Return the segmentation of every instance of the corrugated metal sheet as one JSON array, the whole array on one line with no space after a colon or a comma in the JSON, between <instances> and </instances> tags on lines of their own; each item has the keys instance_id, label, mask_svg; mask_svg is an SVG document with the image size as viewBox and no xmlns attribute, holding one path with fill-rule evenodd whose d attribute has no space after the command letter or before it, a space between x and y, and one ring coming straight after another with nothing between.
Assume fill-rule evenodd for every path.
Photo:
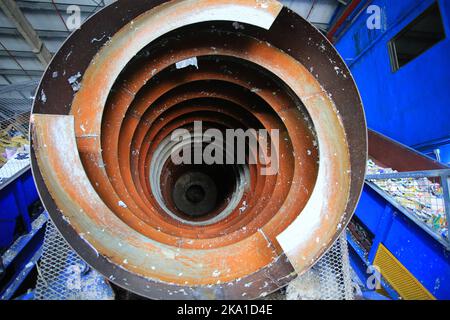
<instances>
[{"instance_id":1,"label":"corrugated metal sheet","mask_svg":"<svg viewBox=\"0 0 450 320\"><path fill-rule=\"evenodd\" d=\"M79 5L82 21L105 6L116 0L14 0L17 4L40 38L51 53L55 53L71 32L65 23L70 15L66 11L70 5ZM32 80L39 80L44 68L33 52L31 48L23 38L8 17L0 9L0 86L15 83L20 83ZM344 1L332 0L282 0L281 2L312 22L321 30L327 30L332 19L337 9L342 6Z\"/></svg>"}]
</instances>

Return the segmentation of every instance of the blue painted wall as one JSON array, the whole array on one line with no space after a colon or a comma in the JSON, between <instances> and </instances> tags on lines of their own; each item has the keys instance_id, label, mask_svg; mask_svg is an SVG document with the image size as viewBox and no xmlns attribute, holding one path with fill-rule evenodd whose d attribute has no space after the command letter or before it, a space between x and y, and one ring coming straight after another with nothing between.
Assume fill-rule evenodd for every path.
<instances>
[{"instance_id":1,"label":"blue painted wall","mask_svg":"<svg viewBox=\"0 0 450 320\"><path fill-rule=\"evenodd\" d=\"M450 252L440 243L434 239L414 222L399 211L366 183L355 214L363 224L374 236L372 246L366 257L361 254L361 250L355 242L349 240L352 266L363 281L371 274L366 271L368 266L373 264L381 242L417 280L437 299L450 300ZM385 287L395 299L397 294Z\"/></svg>"},{"instance_id":2,"label":"blue painted wall","mask_svg":"<svg viewBox=\"0 0 450 320\"><path fill-rule=\"evenodd\" d=\"M450 0L438 0L447 37L442 41L396 72L392 72L388 48L388 42L400 31L432 4L434 0L372 0L367 3L380 6L382 10L382 30L369 30L366 26L366 22L369 16L365 10L342 32L336 43L337 48L350 67L359 88L365 108L369 127L405 144L411 146L450 136Z\"/></svg>"}]
</instances>

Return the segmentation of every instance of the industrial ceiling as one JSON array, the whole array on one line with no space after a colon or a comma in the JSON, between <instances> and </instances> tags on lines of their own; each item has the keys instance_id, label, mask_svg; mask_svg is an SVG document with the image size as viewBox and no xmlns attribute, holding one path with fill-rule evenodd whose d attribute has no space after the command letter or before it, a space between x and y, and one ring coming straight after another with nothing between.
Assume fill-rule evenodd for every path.
<instances>
[{"instance_id":1,"label":"industrial ceiling","mask_svg":"<svg viewBox=\"0 0 450 320\"><path fill-rule=\"evenodd\" d=\"M116 0L0 0L0 49L0 86L38 81L51 57L59 48L72 31L68 20L73 12L73 5L78 6L81 20L82 21ZM336 12L347 4L343 0L283 0L282 2L312 23L322 31L328 30Z\"/></svg>"}]
</instances>

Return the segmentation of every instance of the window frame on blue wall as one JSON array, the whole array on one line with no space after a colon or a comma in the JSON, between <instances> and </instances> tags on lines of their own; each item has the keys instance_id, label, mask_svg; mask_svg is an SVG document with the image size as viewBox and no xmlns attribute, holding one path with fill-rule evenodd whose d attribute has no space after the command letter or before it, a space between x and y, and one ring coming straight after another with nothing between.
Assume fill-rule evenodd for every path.
<instances>
[{"instance_id":1,"label":"window frame on blue wall","mask_svg":"<svg viewBox=\"0 0 450 320\"><path fill-rule=\"evenodd\" d=\"M415 60L426 52L434 47L439 43L446 39L447 37L441 9L438 1L435 1L427 8L417 16L397 33L392 39L388 41L388 48L391 67L392 72L394 73L410 63ZM396 41L406 34L408 32L416 25L422 21L426 16L432 12L436 7L439 14L439 20L441 28L440 33L442 36L429 46L423 50L419 52L412 58L408 61L400 65L398 56L397 51Z\"/></svg>"}]
</instances>

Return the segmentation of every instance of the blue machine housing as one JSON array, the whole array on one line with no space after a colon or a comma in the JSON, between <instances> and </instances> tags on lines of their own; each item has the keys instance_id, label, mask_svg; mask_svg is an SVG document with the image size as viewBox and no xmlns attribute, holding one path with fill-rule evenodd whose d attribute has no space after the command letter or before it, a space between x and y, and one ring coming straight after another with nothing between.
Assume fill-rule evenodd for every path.
<instances>
[{"instance_id":1,"label":"blue machine housing","mask_svg":"<svg viewBox=\"0 0 450 320\"><path fill-rule=\"evenodd\" d=\"M30 168L29 167L18 174L16 178L12 178L10 183L5 183L0 191L0 253L9 247L19 235L18 232L23 231L26 233L30 232L32 228L31 223L33 218L30 216L31 206L34 205L40 199L35 186Z\"/></svg>"},{"instance_id":2,"label":"blue machine housing","mask_svg":"<svg viewBox=\"0 0 450 320\"><path fill-rule=\"evenodd\" d=\"M450 2L446 0L404 0L400 1L384 0L375 0L371 1L362 1L361 5L342 27L335 43L338 50L350 68L360 91L367 117L368 127L408 146L425 145L432 141L446 139L450 139L450 92L449 88L450 78L450 61L449 57L450 49ZM391 66L388 43L411 22L434 3L438 3L446 35L445 39L437 43L394 73ZM381 29L368 29L366 23L371 14L366 11L372 5L377 5L381 10Z\"/></svg>"},{"instance_id":3,"label":"blue machine housing","mask_svg":"<svg viewBox=\"0 0 450 320\"><path fill-rule=\"evenodd\" d=\"M350 257L352 266L364 284L372 274L370 266L376 265L375 259L381 245L389 251L407 271L436 299L450 299L450 242L448 238L442 237L429 228L393 198L383 191L370 181L366 181L360 201L348 229L348 240L350 247ZM409 148L373 131L369 131L369 157L373 160L384 164L401 172L409 172L431 170L445 170L450 173L447 167ZM401 297L387 281L381 279L381 284L390 297L396 299ZM359 239L354 238L359 233ZM380 270L382 275L385 270Z\"/></svg>"},{"instance_id":4,"label":"blue machine housing","mask_svg":"<svg viewBox=\"0 0 450 320\"><path fill-rule=\"evenodd\" d=\"M41 255L46 223L48 219L48 215L44 212L35 186L30 167L29 166L1 185L0 196L0 300L7 300L15 297L17 291L30 275L37 261Z\"/></svg>"},{"instance_id":5,"label":"blue machine housing","mask_svg":"<svg viewBox=\"0 0 450 320\"><path fill-rule=\"evenodd\" d=\"M358 273L359 278L365 282L371 274L366 268L374 264L374 258L381 242L421 283L436 299L450 299L450 253L447 248L433 238L385 199L370 186L366 184L355 215L374 236L370 251L366 252L349 236L350 251L352 268ZM399 298L398 294L394 291L388 283L384 282L383 287L389 293L390 297L395 299Z\"/></svg>"},{"instance_id":6,"label":"blue machine housing","mask_svg":"<svg viewBox=\"0 0 450 320\"><path fill-rule=\"evenodd\" d=\"M362 1L337 32L335 45L350 68L360 91L366 114L368 127L405 145L412 147L437 160L436 148L442 163L450 164L450 71L450 1L442 0L373 0ZM370 240L369 251L349 237L350 250L353 266L362 280L368 279L367 267L373 264L380 242L384 245L436 299L450 299L450 254L446 247L408 217L393 203L366 183L359 205L355 211L355 220L367 229ZM446 35L445 38L396 71L391 66L389 47L389 42L407 26L434 3L438 3ZM380 9L381 29L369 29L366 22L373 13L369 6L376 6ZM398 298L397 294L386 282L382 285L392 298ZM377 158L382 162L388 161L381 156ZM384 150L385 157L391 156ZM416 170L432 169L425 167Z\"/></svg>"}]
</instances>

